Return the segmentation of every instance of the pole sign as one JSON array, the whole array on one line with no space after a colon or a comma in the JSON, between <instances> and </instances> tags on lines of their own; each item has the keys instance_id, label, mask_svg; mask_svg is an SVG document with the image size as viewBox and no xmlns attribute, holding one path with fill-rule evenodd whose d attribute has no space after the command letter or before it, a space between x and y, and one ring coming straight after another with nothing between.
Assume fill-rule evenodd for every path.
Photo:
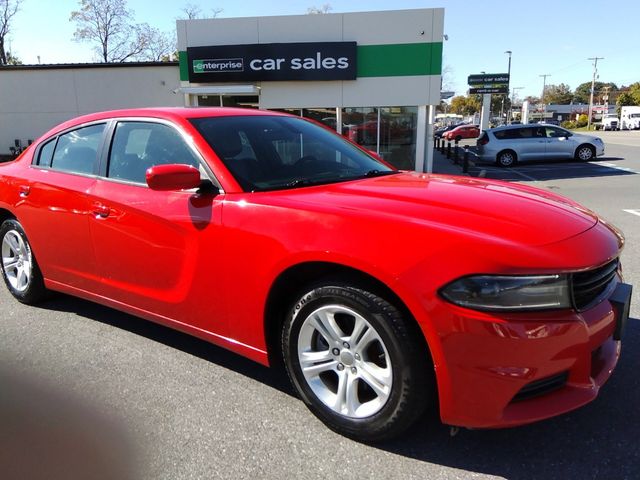
<instances>
[{"instance_id":1,"label":"pole sign","mask_svg":"<svg viewBox=\"0 0 640 480\"><path fill-rule=\"evenodd\" d=\"M510 78L509 74L504 73L502 74L476 74L468 76L468 85L471 87L469 91L470 94L508 94L509 90L509 82Z\"/></svg>"},{"instance_id":2,"label":"pole sign","mask_svg":"<svg viewBox=\"0 0 640 480\"><path fill-rule=\"evenodd\" d=\"M187 48L188 70L189 83L215 82L272 81L356 80L356 62L357 42L310 42L308 43L281 43L191 47Z\"/></svg>"}]
</instances>

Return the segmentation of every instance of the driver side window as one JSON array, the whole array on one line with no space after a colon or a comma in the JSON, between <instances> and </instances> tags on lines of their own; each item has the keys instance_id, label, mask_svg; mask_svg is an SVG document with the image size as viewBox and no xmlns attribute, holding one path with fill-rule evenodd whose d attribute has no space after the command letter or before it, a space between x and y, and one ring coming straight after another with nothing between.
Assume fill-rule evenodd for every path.
<instances>
[{"instance_id":1,"label":"driver side window","mask_svg":"<svg viewBox=\"0 0 640 480\"><path fill-rule=\"evenodd\" d=\"M199 162L196 156L176 130L170 126L160 123L129 121L118 122L115 130L110 151L107 176L113 178L142 184L146 184L146 170L152 166L164 164L187 164L199 169Z\"/></svg>"}]
</instances>

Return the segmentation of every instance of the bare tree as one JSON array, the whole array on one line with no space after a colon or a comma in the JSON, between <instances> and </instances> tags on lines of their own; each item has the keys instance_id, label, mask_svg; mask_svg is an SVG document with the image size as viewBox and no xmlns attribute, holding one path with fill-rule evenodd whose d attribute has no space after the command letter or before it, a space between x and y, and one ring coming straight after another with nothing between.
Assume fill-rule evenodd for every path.
<instances>
[{"instance_id":1,"label":"bare tree","mask_svg":"<svg viewBox=\"0 0 640 480\"><path fill-rule=\"evenodd\" d=\"M332 9L331 5L327 3L318 8L315 5L307 9L307 14L325 14L329 13Z\"/></svg>"},{"instance_id":2,"label":"bare tree","mask_svg":"<svg viewBox=\"0 0 640 480\"><path fill-rule=\"evenodd\" d=\"M77 26L74 36L75 41L93 43L101 61L106 62L122 62L136 58L148 48L149 38L145 36L146 29L141 25L132 24L134 14L127 8L126 0L79 0L80 9L71 13L70 19L75 22Z\"/></svg>"},{"instance_id":3,"label":"bare tree","mask_svg":"<svg viewBox=\"0 0 640 480\"><path fill-rule=\"evenodd\" d=\"M138 26L141 36L144 40L144 49L136 58L147 61L167 61L171 60L173 53L176 49L175 41L175 37L163 32L145 23Z\"/></svg>"},{"instance_id":4,"label":"bare tree","mask_svg":"<svg viewBox=\"0 0 640 480\"><path fill-rule=\"evenodd\" d=\"M0 65L6 65L11 63L20 62L16 58L11 55L11 53L6 51L5 46L5 40L10 31L11 23L12 19L19 10L22 0L0 0Z\"/></svg>"},{"instance_id":5,"label":"bare tree","mask_svg":"<svg viewBox=\"0 0 640 480\"><path fill-rule=\"evenodd\" d=\"M191 3L187 3L181 10L183 14L179 19L183 19L190 20L208 18L216 18L224 10L221 8L214 8L210 11L213 12L208 16L202 12L202 9L198 6Z\"/></svg>"}]
</instances>

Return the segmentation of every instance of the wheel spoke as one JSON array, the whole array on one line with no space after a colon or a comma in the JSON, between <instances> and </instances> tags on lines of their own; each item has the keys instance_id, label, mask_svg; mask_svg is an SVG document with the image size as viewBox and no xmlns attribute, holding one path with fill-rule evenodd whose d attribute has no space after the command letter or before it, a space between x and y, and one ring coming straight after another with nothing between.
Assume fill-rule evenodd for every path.
<instances>
[{"instance_id":1,"label":"wheel spoke","mask_svg":"<svg viewBox=\"0 0 640 480\"><path fill-rule=\"evenodd\" d=\"M360 405L357 394L357 387L358 377L349 374L347 370L339 373L339 380L334 407L334 409L345 415L354 416L357 409Z\"/></svg>"},{"instance_id":2,"label":"wheel spoke","mask_svg":"<svg viewBox=\"0 0 640 480\"><path fill-rule=\"evenodd\" d=\"M371 342L378 339L376 332L371 328L365 326L366 330L364 332L357 341L353 347L355 351L362 352L367 346Z\"/></svg>"},{"instance_id":3,"label":"wheel spoke","mask_svg":"<svg viewBox=\"0 0 640 480\"><path fill-rule=\"evenodd\" d=\"M12 233L6 235L5 238L9 246L15 255L18 255L22 253L22 251L20 243L17 237Z\"/></svg>"},{"instance_id":4,"label":"wheel spoke","mask_svg":"<svg viewBox=\"0 0 640 480\"><path fill-rule=\"evenodd\" d=\"M387 368L383 369L374 364L369 362L366 362L361 365L360 373L362 380L366 382L375 392L379 396L386 398L389 394L392 381L391 370Z\"/></svg>"},{"instance_id":5,"label":"wheel spoke","mask_svg":"<svg viewBox=\"0 0 640 480\"><path fill-rule=\"evenodd\" d=\"M333 370L338 363L332 355L329 349L326 351L321 351L317 352L313 351L309 352L302 352L299 357L301 367L305 377L310 378L314 377L325 371Z\"/></svg>"},{"instance_id":6,"label":"wheel spoke","mask_svg":"<svg viewBox=\"0 0 640 480\"><path fill-rule=\"evenodd\" d=\"M3 260L3 265L6 271L7 270L12 269L16 267L19 261L19 257L3 257L2 262Z\"/></svg>"},{"instance_id":7,"label":"wheel spoke","mask_svg":"<svg viewBox=\"0 0 640 480\"><path fill-rule=\"evenodd\" d=\"M340 341L342 336L344 335L340 328L335 321L333 313L327 312L325 309L314 313L312 320L312 325L325 339L330 345Z\"/></svg>"}]
</instances>

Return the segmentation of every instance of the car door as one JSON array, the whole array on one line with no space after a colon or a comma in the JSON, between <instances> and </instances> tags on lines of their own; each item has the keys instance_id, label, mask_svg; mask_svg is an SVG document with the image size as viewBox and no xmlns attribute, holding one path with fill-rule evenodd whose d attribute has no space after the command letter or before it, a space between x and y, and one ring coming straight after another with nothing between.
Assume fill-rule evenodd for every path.
<instances>
[{"instance_id":1,"label":"car door","mask_svg":"<svg viewBox=\"0 0 640 480\"><path fill-rule=\"evenodd\" d=\"M553 159L562 159L573 158L574 156L576 146L574 141L570 137L570 133L560 128L549 126L544 127L546 139L546 158Z\"/></svg>"},{"instance_id":2,"label":"car door","mask_svg":"<svg viewBox=\"0 0 640 480\"><path fill-rule=\"evenodd\" d=\"M20 187L24 200L19 207L18 214L28 234L45 278L59 284L89 291L93 290L99 283L89 228L89 223L95 213L86 193L95 185L98 168L98 158L102 148L105 130L105 121L72 129L55 136L37 148L32 166L29 170L29 182Z\"/></svg>"},{"instance_id":3,"label":"car door","mask_svg":"<svg viewBox=\"0 0 640 480\"><path fill-rule=\"evenodd\" d=\"M107 160L102 167L102 177L97 180L90 192L93 203L102 211L102 215L93 219L90 226L96 254L97 267L102 279L101 294L108 298L143 311L210 331L221 331L222 316L218 273L216 267L222 254L220 247L221 209L223 196L212 191L205 193L192 190L172 191L158 191L150 189L145 182L145 169L155 165L173 163L189 164L204 169L197 154L173 126L157 121L119 120L114 127Z\"/></svg>"},{"instance_id":4,"label":"car door","mask_svg":"<svg viewBox=\"0 0 640 480\"><path fill-rule=\"evenodd\" d=\"M513 145L519 160L539 160L545 158L546 146L546 141L544 128L535 126L526 126L509 130L509 143Z\"/></svg>"}]
</instances>

